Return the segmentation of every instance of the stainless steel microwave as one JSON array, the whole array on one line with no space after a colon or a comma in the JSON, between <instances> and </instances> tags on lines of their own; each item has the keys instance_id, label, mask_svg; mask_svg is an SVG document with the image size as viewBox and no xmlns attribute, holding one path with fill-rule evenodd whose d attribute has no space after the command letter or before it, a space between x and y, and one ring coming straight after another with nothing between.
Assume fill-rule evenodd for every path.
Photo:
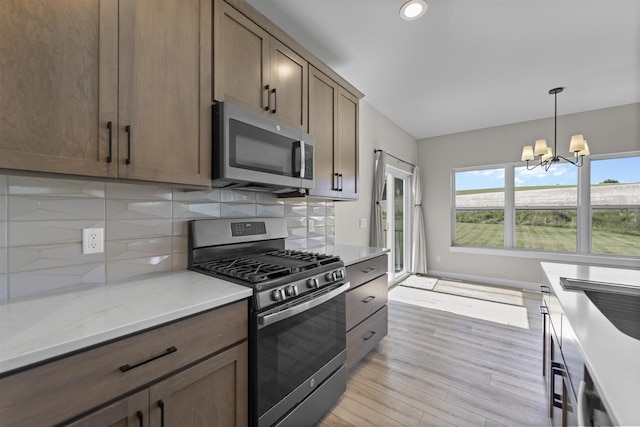
<instances>
[{"instance_id":1,"label":"stainless steel microwave","mask_svg":"<svg viewBox=\"0 0 640 427\"><path fill-rule=\"evenodd\" d=\"M314 142L312 136L297 129L283 124L228 102L213 104L213 128L212 183L214 187L247 189L259 191L281 192L300 191L314 187Z\"/></svg>"}]
</instances>

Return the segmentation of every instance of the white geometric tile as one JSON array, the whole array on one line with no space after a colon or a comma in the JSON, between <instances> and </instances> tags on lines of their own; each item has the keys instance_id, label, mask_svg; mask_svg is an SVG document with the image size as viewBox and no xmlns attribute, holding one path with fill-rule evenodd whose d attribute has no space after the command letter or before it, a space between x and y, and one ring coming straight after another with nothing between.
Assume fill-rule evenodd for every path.
<instances>
[{"instance_id":1,"label":"white geometric tile","mask_svg":"<svg viewBox=\"0 0 640 427\"><path fill-rule=\"evenodd\" d=\"M307 249L313 249L324 248L326 245L326 239L323 235L318 237L307 238Z\"/></svg>"},{"instance_id":2,"label":"white geometric tile","mask_svg":"<svg viewBox=\"0 0 640 427\"><path fill-rule=\"evenodd\" d=\"M214 189L207 191L194 191L175 189L174 187L173 194L173 202L200 202L204 203L215 202L220 202L222 201L220 189Z\"/></svg>"},{"instance_id":3,"label":"white geometric tile","mask_svg":"<svg viewBox=\"0 0 640 427\"><path fill-rule=\"evenodd\" d=\"M221 202L246 203L256 203L256 192L240 191L236 190L222 189L221 192Z\"/></svg>"},{"instance_id":4,"label":"white geometric tile","mask_svg":"<svg viewBox=\"0 0 640 427\"><path fill-rule=\"evenodd\" d=\"M294 238L292 239L299 238L306 238L307 236L307 230L306 226L301 228L291 228L287 229L289 238Z\"/></svg>"},{"instance_id":5,"label":"white geometric tile","mask_svg":"<svg viewBox=\"0 0 640 427\"><path fill-rule=\"evenodd\" d=\"M0 275L5 275L8 271L8 249L6 248L0 248Z\"/></svg>"},{"instance_id":6,"label":"white geometric tile","mask_svg":"<svg viewBox=\"0 0 640 427\"><path fill-rule=\"evenodd\" d=\"M256 217L284 218L284 204L278 204L274 205L256 204Z\"/></svg>"},{"instance_id":7,"label":"white geometric tile","mask_svg":"<svg viewBox=\"0 0 640 427\"><path fill-rule=\"evenodd\" d=\"M188 236L174 236L172 239L172 249L171 251L172 255L181 254L188 254Z\"/></svg>"},{"instance_id":8,"label":"white geometric tile","mask_svg":"<svg viewBox=\"0 0 640 427\"><path fill-rule=\"evenodd\" d=\"M306 216L300 216L292 217L290 216L285 218L286 225L288 229L295 228L307 228L307 220Z\"/></svg>"},{"instance_id":9,"label":"white geometric tile","mask_svg":"<svg viewBox=\"0 0 640 427\"><path fill-rule=\"evenodd\" d=\"M185 270L188 268L188 257L187 253L180 253L176 254L173 254L171 258L172 260L172 271L176 271Z\"/></svg>"},{"instance_id":10,"label":"white geometric tile","mask_svg":"<svg viewBox=\"0 0 640 427\"><path fill-rule=\"evenodd\" d=\"M0 194L4 195L7 194L8 194L7 179L7 175L0 174Z\"/></svg>"},{"instance_id":11,"label":"white geometric tile","mask_svg":"<svg viewBox=\"0 0 640 427\"><path fill-rule=\"evenodd\" d=\"M172 236L172 220L168 219L145 219L143 220L121 220L107 221L106 236L107 241L139 239L159 237Z\"/></svg>"},{"instance_id":12,"label":"white geometric tile","mask_svg":"<svg viewBox=\"0 0 640 427\"><path fill-rule=\"evenodd\" d=\"M187 218L191 219L204 218L219 218L221 210L221 203L215 202L190 202L186 203L180 202L173 202L173 218Z\"/></svg>"},{"instance_id":13,"label":"white geometric tile","mask_svg":"<svg viewBox=\"0 0 640 427\"><path fill-rule=\"evenodd\" d=\"M307 202L305 199L297 198L286 198L288 199L284 199L285 205L288 206L307 206Z\"/></svg>"},{"instance_id":14,"label":"white geometric tile","mask_svg":"<svg viewBox=\"0 0 640 427\"><path fill-rule=\"evenodd\" d=\"M98 220L104 219L105 211L105 201L101 198L63 198L37 195L35 196L16 196L12 195L8 197L8 220L13 221L28 220L45 221L91 219Z\"/></svg>"},{"instance_id":15,"label":"white geometric tile","mask_svg":"<svg viewBox=\"0 0 640 427\"><path fill-rule=\"evenodd\" d=\"M80 243L82 239L82 228L104 228L104 221L86 220L75 220L71 221L10 221L7 228L8 236L8 247L23 246L32 246L54 244Z\"/></svg>"},{"instance_id":16,"label":"white geometric tile","mask_svg":"<svg viewBox=\"0 0 640 427\"><path fill-rule=\"evenodd\" d=\"M326 238L326 246L331 246L335 245L335 238L332 234L331 236L327 235Z\"/></svg>"},{"instance_id":17,"label":"white geometric tile","mask_svg":"<svg viewBox=\"0 0 640 427\"><path fill-rule=\"evenodd\" d=\"M175 236L187 236L188 234L188 224L190 220L188 219L174 219L172 223L172 235Z\"/></svg>"},{"instance_id":18,"label":"white geometric tile","mask_svg":"<svg viewBox=\"0 0 640 427\"><path fill-rule=\"evenodd\" d=\"M106 244L106 258L108 263L118 260L124 260L136 258L156 257L157 256L170 255L172 250L172 237L161 237L159 238L140 239L130 240L108 241Z\"/></svg>"},{"instance_id":19,"label":"white geometric tile","mask_svg":"<svg viewBox=\"0 0 640 427\"><path fill-rule=\"evenodd\" d=\"M11 274L9 282L8 293L8 299L24 297L80 285L95 284L103 284L105 281L105 263L99 263L97 264L85 264L60 268L49 269Z\"/></svg>"},{"instance_id":20,"label":"white geometric tile","mask_svg":"<svg viewBox=\"0 0 640 427\"><path fill-rule=\"evenodd\" d=\"M172 200L172 191L171 186L160 184L136 184L109 182L106 185L106 198L113 200Z\"/></svg>"},{"instance_id":21,"label":"white geometric tile","mask_svg":"<svg viewBox=\"0 0 640 427\"><path fill-rule=\"evenodd\" d=\"M105 198L105 185L103 182L93 181L51 178L24 176L10 176L8 178L8 194L15 195L37 195L41 197L86 198Z\"/></svg>"},{"instance_id":22,"label":"white geometric tile","mask_svg":"<svg viewBox=\"0 0 640 427\"><path fill-rule=\"evenodd\" d=\"M241 203L221 203L221 218L241 218L256 217L256 204L254 203L247 204Z\"/></svg>"},{"instance_id":23,"label":"white geometric tile","mask_svg":"<svg viewBox=\"0 0 640 427\"><path fill-rule=\"evenodd\" d=\"M7 202L8 196L4 194L0 194L0 221L6 221L8 217L7 208L8 200Z\"/></svg>"},{"instance_id":24,"label":"white geometric tile","mask_svg":"<svg viewBox=\"0 0 640 427\"><path fill-rule=\"evenodd\" d=\"M307 249L307 239L288 239L285 241L285 245L287 249L299 250L303 250Z\"/></svg>"},{"instance_id":25,"label":"white geometric tile","mask_svg":"<svg viewBox=\"0 0 640 427\"><path fill-rule=\"evenodd\" d=\"M13 247L8 249L8 273L12 273L50 269L88 264L97 264L105 262L105 254L101 253L82 255L82 245L79 243L71 243L73 244L59 245L31 246Z\"/></svg>"},{"instance_id":26,"label":"white geometric tile","mask_svg":"<svg viewBox=\"0 0 640 427\"><path fill-rule=\"evenodd\" d=\"M151 273L164 272L168 272L172 270L172 259L171 255L157 256L113 261L107 264L107 277L109 282L131 278Z\"/></svg>"},{"instance_id":27,"label":"white geometric tile","mask_svg":"<svg viewBox=\"0 0 640 427\"><path fill-rule=\"evenodd\" d=\"M309 231L308 232L307 237L311 238L312 237L323 237L326 235L325 231L325 227L322 225L315 225L314 228L313 232Z\"/></svg>"},{"instance_id":28,"label":"white geometric tile","mask_svg":"<svg viewBox=\"0 0 640 427\"><path fill-rule=\"evenodd\" d=\"M279 199L276 195L272 193L262 192L256 192L256 202L260 204L284 204L284 199Z\"/></svg>"},{"instance_id":29,"label":"white geometric tile","mask_svg":"<svg viewBox=\"0 0 640 427\"><path fill-rule=\"evenodd\" d=\"M307 217L307 208L306 204L300 204L290 205L286 203L285 204L285 217Z\"/></svg>"},{"instance_id":30,"label":"white geometric tile","mask_svg":"<svg viewBox=\"0 0 640 427\"><path fill-rule=\"evenodd\" d=\"M135 201L115 200L107 199L106 204L106 216L107 220L119 220L142 219L148 218L153 219L164 218L169 220L172 216L172 202L168 201Z\"/></svg>"},{"instance_id":31,"label":"white geometric tile","mask_svg":"<svg viewBox=\"0 0 640 427\"><path fill-rule=\"evenodd\" d=\"M4 221L0 221L0 247L6 247L7 245L7 231L8 223Z\"/></svg>"}]
</instances>

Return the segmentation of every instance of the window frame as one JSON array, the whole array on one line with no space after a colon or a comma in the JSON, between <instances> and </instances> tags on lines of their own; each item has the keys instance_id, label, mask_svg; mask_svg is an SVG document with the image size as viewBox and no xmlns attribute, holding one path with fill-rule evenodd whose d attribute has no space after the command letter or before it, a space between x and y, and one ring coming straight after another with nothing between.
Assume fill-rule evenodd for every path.
<instances>
[{"instance_id":1,"label":"window frame","mask_svg":"<svg viewBox=\"0 0 640 427\"><path fill-rule=\"evenodd\" d=\"M508 256L572 262L595 262L605 265L613 265L637 267L640 256L617 254L607 254L593 253L591 248L592 242L592 232L591 179L591 160L601 160L631 157L640 157L640 150L627 152L592 155L584 159L583 166L578 169L577 192L577 203L576 252L570 252L519 248L515 248L515 168L524 166L521 162L487 165L452 169L450 181L450 205L451 209L450 222L451 227L450 246L450 252ZM478 171L503 168L505 172L504 241L504 247L494 247L463 245L455 244L456 232L456 186L455 177L457 172ZM635 205L624 205L629 208Z\"/></svg>"}]
</instances>

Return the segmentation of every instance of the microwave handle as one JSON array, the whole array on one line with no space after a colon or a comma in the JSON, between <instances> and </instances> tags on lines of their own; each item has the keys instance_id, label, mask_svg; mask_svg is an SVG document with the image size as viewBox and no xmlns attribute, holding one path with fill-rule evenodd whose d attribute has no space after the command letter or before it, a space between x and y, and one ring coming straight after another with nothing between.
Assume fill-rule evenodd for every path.
<instances>
[{"instance_id":1,"label":"microwave handle","mask_svg":"<svg viewBox=\"0 0 640 427\"><path fill-rule=\"evenodd\" d=\"M294 154L296 150L300 153L300 170L298 171L294 171L294 173L298 173L298 175L293 175L301 178L305 178L305 171L306 167L305 158L305 145L304 141L300 140L301 141L295 141L294 144Z\"/></svg>"}]
</instances>

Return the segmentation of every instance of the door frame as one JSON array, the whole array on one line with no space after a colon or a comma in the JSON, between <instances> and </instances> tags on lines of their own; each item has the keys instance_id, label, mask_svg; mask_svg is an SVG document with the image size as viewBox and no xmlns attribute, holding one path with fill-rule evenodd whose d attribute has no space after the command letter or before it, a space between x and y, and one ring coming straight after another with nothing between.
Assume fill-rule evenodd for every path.
<instances>
[{"instance_id":1,"label":"door frame","mask_svg":"<svg viewBox=\"0 0 640 427\"><path fill-rule=\"evenodd\" d=\"M410 264L411 260L411 247L412 207L413 200L412 185L413 174L390 165L386 165L385 174L386 198L385 202L387 215L385 227L387 247L390 251L388 259L389 285L393 285L403 280L410 275L411 268ZM404 201L403 212L404 216L403 227L403 269L397 272L395 270L395 229L390 226L395 223L395 211L394 207L395 199L395 195L394 191L389 191L388 183L396 178L401 179L404 184Z\"/></svg>"}]
</instances>

